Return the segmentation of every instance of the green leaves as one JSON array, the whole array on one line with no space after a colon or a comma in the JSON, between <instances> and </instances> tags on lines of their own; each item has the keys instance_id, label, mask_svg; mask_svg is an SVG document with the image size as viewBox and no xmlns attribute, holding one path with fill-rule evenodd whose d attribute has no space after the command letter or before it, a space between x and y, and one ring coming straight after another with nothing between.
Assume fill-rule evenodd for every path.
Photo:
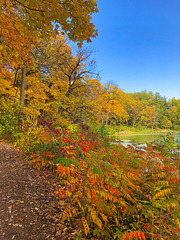
<instances>
[{"instance_id":1,"label":"green leaves","mask_svg":"<svg viewBox=\"0 0 180 240\"><path fill-rule=\"evenodd\" d=\"M69 165L74 164L76 167L77 165L78 164L74 161L70 159L66 158L55 158L51 161L55 164L62 164L62 166L71 166Z\"/></svg>"}]
</instances>

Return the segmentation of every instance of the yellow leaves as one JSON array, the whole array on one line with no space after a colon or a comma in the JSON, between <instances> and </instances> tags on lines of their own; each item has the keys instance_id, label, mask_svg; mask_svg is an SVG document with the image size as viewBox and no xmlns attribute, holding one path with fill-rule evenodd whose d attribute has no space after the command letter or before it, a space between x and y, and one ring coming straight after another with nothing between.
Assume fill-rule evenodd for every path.
<instances>
[{"instance_id":1,"label":"yellow leaves","mask_svg":"<svg viewBox=\"0 0 180 240\"><path fill-rule=\"evenodd\" d=\"M121 193L124 198L134 203L135 202L137 201L131 197L129 193L131 192L127 190L129 189L125 188L121 188Z\"/></svg>"},{"instance_id":2,"label":"yellow leaves","mask_svg":"<svg viewBox=\"0 0 180 240\"><path fill-rule=\"evenodd\" d=\"M70 208L67 207L61 214L62 220L63 221L67 220L65 219L70 219L71 216L72 218L72 213L70 209Z\"/></svg>"},{"instance_id":3,"label":"yellow leaves","mask_svg":"<svg viewBox=\"0 0 180 240\"><path fill-rule=\"evenodd\" d=\"M178 227L179 229L180 227L180 219L178 217L176 220Z\"/></svg>"},{"instance_id":4,"label":"yellow leaves","mask_svg":"<svg viewBox=\"0 0 180 240\"><path fill-rule=\"evenodd\" d=\"M101 213L100 214L100 215L105 223L108 221L107 216L105 214Z\"/></svg>"},{"instance_id":5,"label":"yellow leaves","mask_svg":"<svg viewBox=\"0 0 180 240\"><path fill-rule=\"evenodd\" d=\"M84 229L86 235L86 237L89 231L89 227L86 219L84 218L86 217L82 217L81 219Z\"/></svg>"},{"instance_id":6,"label":"yellow leaves","mask_svg":"<svg viewBox=\"0 0 180 240\"><path fill-rule=\"evenodd\" d=\"M147 107L141 111L141 119L144 123L145 121L145 123L148 127L150 125L151 127L155 118L154 111L155 110L151 107L149 106L145 106Z\"/></svg>"},{"instance_id":7,"label":"yellow leaves","mask_svg":"<svg viewBox=\"0 0 180 240\"><path fill-rule=\"evenodd\" d=\"M173 192L172 188L167 188L169 189L164 189L155 194L154 198L152 199L154 200L158 198L160 198L167 197L167 199L169 195Z\"/></svg>"},{"instance_id":8,"label":"yellow leaves","mask_svg":"<svg viewBox=\"0 0 180 240\"><path fill-rule=\"evenodd\" d=\"M120 223L119 222L115 214L114 219L116 224L118 227Z\"/></svg>"},{"instance_id":9,"label":"yellow leaves","mask_svg":"<svg viewBox=\"0 0 180 240\"><path fill-rule=\"evenodd\" d=\"M1 0L0 3L0 8L2 8L4 4L4 0ZM0 11L1 11L1 10L0 9Z\"/></svg>"},{"instance_id":10,"label":"yellow leaves","mask_svg":"<svg viewBox=\"0 0 180 240\"><path fill-rule=\"evenodd\" d=\"M175 113L177 111L178 107L176 106L172 106L171 111L173 113Z\"/></svg>"},{"instance_id":11,"label":"yellow leaves","mask_svg":"<svg viewBox=\"0 0 180 240\"><path fill-rule=\"evenodd\" d=\"M15 90L12 86L11 79L8 80L0 78L0 94L2 94L8 96L14 97L15 95Z\"/></svg>"},{"instance_id":12,"label":"yellow leaves","mask_svg":"<svg viewBox=\"0 0 180 240\"><path fill-rule=\"evenodd\" d=\"M35 118L40 115L40 111L38 111L38 110L34 108L24 107L24 112L33 118Z\"/></svg>"},{"instance_id":13,"label":"yellow leaves","mask_svg":"<svg viewBox=\"0 0 180 240\"><path fill-rule=\"evenodd\" d=\"M88 206L88 211L90 212L92 220L101 230L102 228L102 222L98 216L98 214L95 209L90 206Z\"/></svg>"},{"instance_id":14,"label":"yellow leaves","mask_svg":"<svg viewBox=\"0 0 180 240\"><path fill-rule=\"evenodd\" d=\"M140 182L141 180L140 176L138 174L134 173L133 173L129 171L127 174L128 178L133 182L138 181ZM131 183L129 184L134 184L132 183Z\"/></svg>"},{"instance_id":15,"label":"yellow leaves","mask_svg":"<svg viewBox=\"0 0 180 240\"><path fill-rule=\"evenodd\" d=\"M100 195L103 197L104 197L105 200L109 200L111 202L115 202L113 203L118 202L119 202L118 198L111 194L107 192L100 191Z\"/></svg>"},{"instance_id":16,"label":"yellow leaves","mask_svg":"<svg viewBox=\"0 0 180 240\"><path fill-rule=\"evenodd\" d=\"M154 177L156 179L164 179L165 178L165 174L162 170L161 172L156 173Z\"/></svg>"},{"instance_id":17,"label":"yellow leaves","mask_svg":"<svg viewBox=\"0 0 180 240\"><path fill-rule=\"evenodd\" d=\"M94 37L98 34L94 28L94 24L90 23L92 13L97 12L97 5L95 0L89 0L88 4L84 1L65 1L61 4L55 0L50 1L47 6L43 0L35 1L37 0L28 0L25 5L34 10L34 11L28 11L28 15L24 8L20 5L14 2L14 6L16 7L18 14L20 11L19 18L24 19L24 28L26 28L27 33L30 34L30 33L35 37L47 37L47 34L52 33L50 35L57 34L57 28L52 29L53 27L52 23L56 22L56 25L61 25L63 31L67 33L71 40L77 41L81 44L85 40L89 40L89 37ZM40 9L43 11L35 11ZM26 23L30 23L29 25Z\"/></svg>"},{"instance_id":18,"label":"yellow leaves","mask_svg":"<svg viewBox=\"0 0 180 240\"><path fill-rule=\"evenodd\" d=\"M164 186L168 187L170 185L169 181L159 181L158 184L160 186Z\"/></svg>"}]
</instances>

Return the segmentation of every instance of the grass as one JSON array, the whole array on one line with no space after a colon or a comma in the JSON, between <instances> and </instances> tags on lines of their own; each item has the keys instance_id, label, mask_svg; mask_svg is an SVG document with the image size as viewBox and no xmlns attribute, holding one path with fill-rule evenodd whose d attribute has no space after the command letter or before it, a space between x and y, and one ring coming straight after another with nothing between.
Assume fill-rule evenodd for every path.
<instances>
[{"instance_id":1,"label":"grass","mask_svg":"<svg viewBox=\"0 0 180 240\"><path fill-rule=\"evenodd\" d=\"M122 126L107 126L99 127L98 131L101 132L99 131L103 128L104 133L108 135L126 135L143 134L152 134L152 132L155 133L165 133L172 132L172 130L170 129L160 129L158 128L153 130L144 126L140 126L135 128L128 126L120 125Z\"/></svg>"}]
</instances>

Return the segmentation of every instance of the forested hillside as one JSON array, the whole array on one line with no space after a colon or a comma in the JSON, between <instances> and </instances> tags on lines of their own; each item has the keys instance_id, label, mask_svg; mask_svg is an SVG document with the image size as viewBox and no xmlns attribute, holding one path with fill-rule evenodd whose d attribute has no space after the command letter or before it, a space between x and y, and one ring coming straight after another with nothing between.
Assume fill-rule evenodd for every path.
<instances>
[{"instance_id":1,"label":"forested hillside","mask_svg":"<svg viewBox=\"0 0 180 240\"><path fill-rule=\"evenodd\" d=\"M90 15L84 15L78 7L78 3L74 4L67 2L67 4L59 4L54 0L50 6L53 9L48 9L41 2L31 1L24 5L18 1L4 1L4 5L1 9L0 29L1 37L0 50L1 56L0 69L0 89L1 105L8 102L8 106L16 106L20 105L25 108L23 111L36 116L51 114L66 126L76 119L82 119L89 123L106 124L115 125L126 124L132 126L145 125L151 128L170 128L177 129L180 124L179 113L180 115L180 100L174 99L168 100L164 97L161 97L159 93L146 92L130 94L125 93L118 87L108 83L103 86L99 80L99 76L95 71L95 61L92 57L88 49L79 48L77 53L73 55L71 47L68 44L65 37L64 32L73 40L78 40L80 47L84 39L90 42L90 36L95 37L97 33L94 29L94 25L90 22ZM97 11L95 1L90 2L82 1L83 6L89 14ZM74 25L74 18L79 21L78 24L83 25L81 29L77 29L77 21ZM50 13L47 11L54 11L50 18L45 17ZM59 24L63 26L61 31L58 34ZM62 14L64 19L58 18L58 14ZM66 7L71 9L72 12L66 11ZM73 16L71 21L69 21L69 15ZM79 11L74 14L77 7Z\"/></svg>"},{"instance_id":2,"label":"forested hillside","mask_svg":"<svg viewBox=\"0 0 180 240\"><path fill-rule=\"evenodd\" d=\"M31 42L31 44L22 46L27 52L19 48L19 40L16 40L17 48L11 49L11 44L7 45L5 39L11 36L4 36L4 41L1 41L1 85L0 90L1 104L8 103L8 106L23 106L23 111L36 116L45 116L51 113L52 117L57 118L64 126L68 126L73 120L78 119L84 120L88 123L93 123L101 125L119 125L123 124L134 127L143 125L152 128L171 128L177 131L180 124L179 113L180 115L180 100L176 99L167 100L158 93L146 92L127 94L118 87L108 83L103 86L98 79L99 75L95 71L95 61L91 56L87 49L79 48L79 51L73 55L70 47L61 32L58 36L52 37L48 41L43 39Z\"/></svg>"},{"instance_id":3,"label":"forested hillside","mask_svg":"<svg viewBox=\"0 0 180 240\"><path fill-rule=\"evenodd\" d=\"M151 129L166 129L179 130L180 122L180 99L167 99L159 94L150 92L126 93L118 86L108 83L101 85L100 77L96 70L96 62L88 49L83 47L83 41L89 42L98 35L90 16L98 11L96 0L52 1L34 0L21 1L13 0L3 0L0 5L0 137L9 137L16 147L22 148L30 160L38 167L48 168L58 175L57 179L62 185L58 192L54 193L58 200L64 203L64 210L59 216L64 221L69 221L78 230L74 239L144 239L178 240L180 236L180 195L179 156L172 135L168 136L164 144L160 146L148 145L147 149L126 148L119 146L111 145L106 137L99 134L95 130L97 126L127 126L138 127L145 126ZM68 38L78 43L78 50L75 54L68 42Z\"/></svg>"}]
</instances>

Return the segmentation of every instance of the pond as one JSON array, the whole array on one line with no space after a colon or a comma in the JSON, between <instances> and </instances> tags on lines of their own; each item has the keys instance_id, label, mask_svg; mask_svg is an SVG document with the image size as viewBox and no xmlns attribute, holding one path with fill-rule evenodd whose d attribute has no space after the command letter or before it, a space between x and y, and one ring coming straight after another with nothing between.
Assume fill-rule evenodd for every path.
<instances>
[{"instance_id":1,"label":"pond","mask_svg":"<svg viewBox=\"0 0 180 240\"><path fill-rule=\"evenodd\" d=\"M167 133L156 134L157 133L153 134L135 134L129 135L131 134L125 135L114 136L111 138L115 140L115 142L119 142L125 147L130 144L131 145L133 143L137 143L139 145L146 146L146 143L154 142L158 142L160 143L167 135ZM178 140L180 144L180 133L174 133L175 137L175 140Z\"/></svg>"}]
</instances>

